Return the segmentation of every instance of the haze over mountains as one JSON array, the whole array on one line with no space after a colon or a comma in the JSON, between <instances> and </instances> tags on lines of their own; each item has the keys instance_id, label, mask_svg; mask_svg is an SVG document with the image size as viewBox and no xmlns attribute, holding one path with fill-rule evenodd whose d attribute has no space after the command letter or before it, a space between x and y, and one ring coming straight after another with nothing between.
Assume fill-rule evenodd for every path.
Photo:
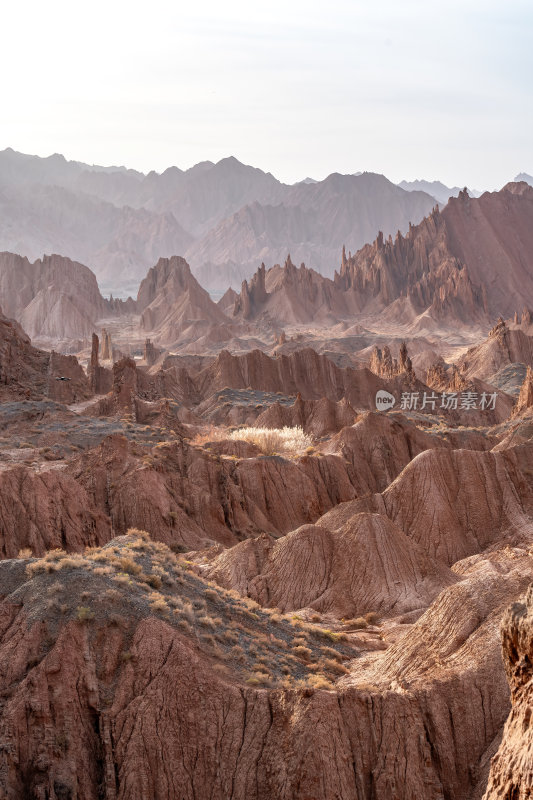
<instances>
[{"instance_id":1,"label":"haze over mountains","mask_svg":"<svg viewBox=\"0 0 533 800\"><path fill-rule=\"evenodd\" d=\"M433 181L419 180L409 181L403 180L398 185L402 188L408 191L422 191L429 194L434 197L440 204L445 205L451 197L456 197L464 187L449 187L438 181ZM469 194L474 197L480 196L481 192L469 188Z\"/></svg>"},{"instance_id":2,"label":"haze over mountains","mask_svg":"<svg viewBox=\"0 0 533 800\"><path fill-rule=\"evenodd\" d=\"M459 189L450 189L437 182L415 181L394 185L383 176L374 173L332 174L321 182L308 179L289 187L270 174L243 164L231 157L214 164L206 160L185 171L175 167L148 175L122 167L100 167L67 160L58 154L45 158L18 153L9 148L0 153L0 249L26 256L33 261L45 254L60 253L92 268L104 290L123 295L133 291L157 258L183 255L202 284L210 290L224 290L230 285L238 289L243 278L250 277L262 261L268 264L282 263L289 251L296 265L301 262L332 278L343 245L353 252L374 239L380 229L386 235L405 231L429 213L437 200L441 205Z\"/></svg>"},{"instance_id":3,"label":"haze over mountains","mask_svg":"<svg viewBox=\"0 0 533 800\"><path fill-rule=\"evenodd\" d=\"M126 334L139 342L143 334L166 348L189 347L214 352L224 346L236 351L249 348L252 339L268 348L280 331L306 326L321 330L325 341L333 332L345 340L350 330L358 336L364 328L377 331L381 326L404 337L456 335L457 331L488 331L500 315L508 319L525 307L533 309L533 188L525 182L511 183L499 191L472 198L464 190L441 210L436 207L417 225L410 225L408 233L385 237L382 233L355 253L339 253L340 268L331 279L304 264L298 267L279 243L280 265L261 266L241 285L239 294L229 289L217 305L182 256L160 257L134 286L134 300L104 299L95 275L88 267L64 256L52 255L31 263L26 257L0 251L0 301L5 313L17 319L33 339L60 349L72 340L86 341L100 324L117 326L122 340ZM323 183L350 181L344 176L332 176ZM361 176L375 184L375 176ZM287 214L280 211L280 219L287 221ZM334 229L336 219L330 220L329 229Z\"/></svg>"},{"instance_id":4,"label":"haze over mountains","mask_svg":"<svg viewBox=\"0 0 533 800\"><path fill-rule=\"evenodd\" d=\"M533 595L523 596L533 576L533 189L525 179L479 196L429 183L447 202L439 204L415 184L398 187L379 174L339 175L284 187L271 175L230 160L146 175L122 168L93 168L55 156L41 160L7 151L0 155L1 230L23 244L43 237L66 250L37 258L0 251L0 799L111 800L229 800L482 800L525 800L532 791L530 722L533 691ZM116 278L134 290L127 300L102 296L101 281ZM218 302L206 289L226 279ZM330 276L314 268L324 257ZM504 617L502 663L499 624Z\"/></svg>"}]
</instances>

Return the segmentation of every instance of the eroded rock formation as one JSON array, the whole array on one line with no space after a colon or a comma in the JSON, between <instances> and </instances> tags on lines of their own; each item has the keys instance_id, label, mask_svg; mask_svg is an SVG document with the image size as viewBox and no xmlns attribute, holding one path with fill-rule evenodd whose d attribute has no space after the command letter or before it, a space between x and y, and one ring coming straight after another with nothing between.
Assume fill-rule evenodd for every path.
<instances>
[{"instance_id":1,"label":"eroded rock formation","mask_svg":"<svg viewBox=\"0 0 533 800\"><path fill-rule=\"evenodd\" d=\"M156 266L150 269L145 279L141 282L137 297L137 307L141 315L141 329L151 332L151 338L158 342L172 343L185 335L195 339L213 325L223 325L229 322L222 310L212 301L207 291L203 289L193 276L187 263L183 258L175 256L169 259L160 258Z\"/></svg>"},{"instance_id":2,"label":"eroded rock formation","mask_svg":"<svg viewBox=\"0 0 533 800\"><path fill-rule=\"evenodd\" d=\"M25 257L5 252L0 254L0 297L4 311L19 321L32 339L50 340L78 339L91 336L97 322L109 309L108 302L101 296L94 273L81 264L59 255L45 256L32 263Z\"/></svg>"},{"instance_id":3,"label":"eroded rock formation","mask_svg":"<svg viewBox=\"0 0 533 800\"><path fill-rule=\"evenodd\" d=\"M381 233L374 243L364 247L350 259L343 259L340 272L335 279L336 285L352 294L357 305L379 310L401 299L403 304L410 303L419 314L427 308L434 319L448 320L453 319L470 324L486 315L511 315L522 297L530 304L533 297L533 278L529 265L533 244L530 221L533 213L533 189L524 183L506 185L500 192L486 193L477 199L471 199L466 191L451 199L441 213L437 208L417 226L411 226L407 235L385 238Z\"/></svg>"},{"instance_id":4,"label":"eroded rock formation","mask_svg":"<svg viewBox=\"0 0 533 800\"><path fill-rule=\"evenodd\" d=\"M91 388L83 370L74 356L66 356L53 352L46 352L33 347L29 338L16 321L7 318L0 312L0 394L3 399L26 399L48 397L59 400L65 404L90 397Z\"/></svg>"},{"instance_id":5,"label":"eroded rock formation","mask_svg":"<svg viewBox=\"0 0 533 800\"><path fill-rule=\"evenodd\" d=\"M511 691L512 708L503 733L503 740L492 762L488 785L484 800L503 800L509 798L520 800L530 797L533 791L533 737L531 723L533 700L533 590L531 586L525 596L508 609L502 621L502 646L504 663Z\"/></svg>"}]
</instances>

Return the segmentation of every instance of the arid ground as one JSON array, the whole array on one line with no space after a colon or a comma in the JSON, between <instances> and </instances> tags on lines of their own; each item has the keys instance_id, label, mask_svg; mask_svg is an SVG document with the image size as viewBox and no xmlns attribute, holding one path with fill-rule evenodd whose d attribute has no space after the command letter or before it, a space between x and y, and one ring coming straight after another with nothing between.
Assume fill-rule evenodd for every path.
<instances>
[{"instance_id":1,"label":"arid ground","mask_svg":"<svg viewBox=\"0 0 533 800\"><path fill-rule=\"evenodd\" d=\"M518 181L476 199L463 190L441 207L421 191L406 199L391 190L387 226L412 213L416 220L401 231L340 249L330 274L292 263L286 229L271 234L285 253L279 264L261 265L259 241L234 232L263 213L254 199L283 197L303 227L299 208L314 208L305 188L284 191L263 177L248 208L221 222L219 208L188 221L197 238L169 225L169 257L156 257L133 297L103 297L93 270L66 255L48 255L34 261L16 252L0 252L0 702L0 800L526 800L533 793L533 311L533 187ZM83 245L102 275L127 274L127 242L164 223L163 194L150 217L140 206L115 225L123 239ZM231 263L255 263L245 280L225 291L207 281L216 247L222 275L232 278ZM101 196L147 189L110 174L98 183ZM332 246L321 228L313 241L327 261ZM188 259L202 250L201 268L192 271Z\"/></svg>"}]
</instances>

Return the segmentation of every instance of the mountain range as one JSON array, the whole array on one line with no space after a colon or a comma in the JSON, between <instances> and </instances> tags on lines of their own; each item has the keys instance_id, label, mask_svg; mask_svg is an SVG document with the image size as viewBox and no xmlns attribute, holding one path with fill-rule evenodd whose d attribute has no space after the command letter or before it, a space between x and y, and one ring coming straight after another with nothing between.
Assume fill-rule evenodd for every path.
<instances>
[{"instance_id":1,"label":"mountain range","mask_svg":"<svg viewBox=\"0 0 533 800\"><path fill-rule=\"evenodd\" d=\"M36 159L10 154L3 159L2 225L15 236L50 236L68 250L38 257L0 252L0 799L99 800L227 800L524 800L532 797L533 589L533 189L525 179L475 198L463 188L441 208L427 193L405 191L378 175L337 175L288 187L233 160L145 176L119 167L102 170L60 158ZM209 257L213 276L233 259L240 269L258 259L261 245L266 256L240 284L216 300L197 280ZM136 288L128 300L102 296L94 261L75 258L76 246L90 255L97 236L102 274L122 277ZM374 226L427 204L430 209L402 232ZM340 268L326 276L315 267L320 253L330 253ZM374 231L360 248L339 245L347 230L355 240ZM198 252L196 276L185 259ZM301 252L309 252L310 263L298 265Z\"/></svg>"},{"instance_id":2,"label":"mountain range","mask_svg":"<svg viewBox=\"0 0 533 800\"><path fill-rule=\"evenodd\" d=\"M243 164L233 157L214 162L204 161L185 171L173 166L161 173L144 173L122 167L101 167L68 160L58 153L45 158L23 154L8 148L0 153L0 249L38 260L44 254L61 253L92 268L105 292L123 295L132 292L158 257L184 256L201 283L210 290L223 291L230 285L238 289L243 279L251 276L260 263L281 263L289 250L295 263L304 262L319 272L332 278L343 245L353 252L374 239L380 229L387 236L408 230L410 223L418 223L438 201L442 204L459 191L435 182L405 182L397 186L378 173L332 174L320 182L308 179L292 185L283 184L271 174Z\"/></svg>"},{"instance_id":3,"label":"mountain range","mask_svg":"<svg viewBox=\"0 0 533 800\"><path fill-rule=\"evenodd\" d=\"M270 340L282 331L307 326L331 336L334 329L341 338L362 333L360 325L374 331L378 318L382 327L414 338L438 331L489 330L499 316L510 318L525 307L533 308L533 188L525 182L507 184L502 190L471 198L464 189L441 210L437 206L417 225L410 225L406 235L386 236L380 231L374 241L352 254L344 248L337 254L340 267L331 278L306 265L295 266L292 254L268 269L263 263L250 278L243 281L239 293L229 288L217 304L182 256L160 257L139 284L135 299L107 299L101 294L97 278L90 268L59 254L34 261L10 252L0 253L0 305L8 316L15 318L32 338L45 345L63 348L68 340L87 340L99 325L115 324L123 338L126 334L140 343L145 336L164 348L204 346L208 352L245 338L244 350ZM352 179L338 175L341 184Z\"/></svg>"}]
</instances>

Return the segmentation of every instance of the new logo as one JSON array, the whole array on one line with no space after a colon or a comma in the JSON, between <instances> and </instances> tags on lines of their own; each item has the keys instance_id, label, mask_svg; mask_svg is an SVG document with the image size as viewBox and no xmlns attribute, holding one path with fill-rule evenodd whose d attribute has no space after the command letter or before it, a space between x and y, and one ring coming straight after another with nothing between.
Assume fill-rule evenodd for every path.
<instances>
[{"instance_id":1,"label":"new logo","mask_svg":"<svg viewBox=\"0 0 533 800\"><path fill-rule=\"evenodd\" d=\"M387 391L383 390L379 390L376 394L375 403L376 401L376 407L378 411L385 411L390 409L394 406L395 402L395 397Z\"/></svg>"}]
</instances>

